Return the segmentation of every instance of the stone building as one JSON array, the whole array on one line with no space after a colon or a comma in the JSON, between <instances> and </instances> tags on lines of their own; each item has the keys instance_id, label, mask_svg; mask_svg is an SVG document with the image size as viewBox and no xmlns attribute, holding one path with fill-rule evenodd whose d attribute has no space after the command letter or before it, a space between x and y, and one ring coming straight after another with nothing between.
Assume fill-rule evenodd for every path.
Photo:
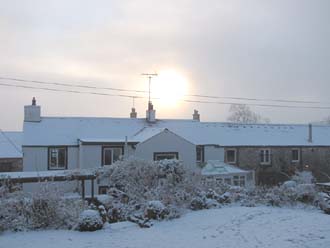
<instances>
[{"instance_id":1,"label":"stone building","mask_svg":"<svg viewBox=\"0 0 330 248\"><path fill-rule=\"evenodd\" d=\"M22 136L23 136L22 132L4 132L0 131L0 172L9 172L22 171L22 167L23 163L22 158L23 158L22 153Z\"/></svg>"}]
</instances>

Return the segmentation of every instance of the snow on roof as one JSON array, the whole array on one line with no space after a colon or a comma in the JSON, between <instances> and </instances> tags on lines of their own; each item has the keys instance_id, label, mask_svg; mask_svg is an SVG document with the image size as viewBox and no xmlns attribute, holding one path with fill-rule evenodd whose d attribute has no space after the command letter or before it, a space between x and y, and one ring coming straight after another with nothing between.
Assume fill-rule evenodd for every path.
<instances>
[{"instance_id":1,"label":"snow on roof","mask_svg":"<svg viewBox=\"0 0 330 248\"><path fill-rule=\"evenodd\" d=\"M145 119L117 118L91 118L69 117L62 118L58 117L42 117L41 122L24 122L24 138L23 145L27 146L40 145L78 145L78 140L81 139L92 141L111 141L116 142L120 141L124 142L127 135L128 141L135 142L141 142L153 136L162 131L166 128L176 134L197 145L206 145L208 144L224 146L330 146L330 126L322 125L313 125L313 143L308 142L308 125L297 124L293 125L277 124L240 124L213 122L201 122L190 120L157 120L156 123L148 123Z\"/></svg>"},{"instance_id":2,"label":"snow on roof","mask_svg":"<svg viewBox=\"0 0 330 248\"><path fill-rule=\"evenodd\" d=\"M249 173L249 172L236 167L217 160L209 160L205 166L201 171L202 175L206 176L217 175L237 174L245 174Z\"/></svg>"},{"instance_id":3,"label":"snow on roof","mask_svg":"<svg viewBox=\"0 0 330 248\"><path fill-rule=\"evenodd\" d=\"M22 151L21 146L22 148L22 143L23 133L21 132L4 132L0 131L0 158L21 158L22 156Z\"/></svg>"}]
</instances>

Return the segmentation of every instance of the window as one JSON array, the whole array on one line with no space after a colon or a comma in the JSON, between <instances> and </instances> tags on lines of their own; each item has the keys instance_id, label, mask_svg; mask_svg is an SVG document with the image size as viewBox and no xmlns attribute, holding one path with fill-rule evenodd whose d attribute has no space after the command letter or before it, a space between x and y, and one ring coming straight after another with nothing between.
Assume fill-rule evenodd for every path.
<instances>
[{"instance_id":1,"label":"window","mask_svg":"<svg viewBox=\"0 0 330 248\"><path fill-rule=\"evenodd\" d=\"M221 185L223 183L223 179L221 178L216 178L216 185Z\"/></svg>"},{"instance_id":2,"label":"window","mask_svg":"<svg viewBox=\"0 0 330 248\"><path fill-rule=\"evenodd\" d=\"M155 152L154 155L154 161L157 161L167 159L179 159L178 152Z\"/></svg>"},{"instance_id":3,"label":"window","mask_svg":"<svg viewBox=\"0 0 330 248\"><path fill-rule=\"evenodd\" d=\"M271 163L271 153L270 149L262 149L260 154L261 158L260 163L264 165L270 165Z\"/></svg>"},{"instance_id":4,"label":"window","mask_svg":"<svg viewBox=\"0 0 330 248\"><path fill-rule=\"evenodd\" d=\"M300 153L299 149L292 149L292 162L299 162L300 160Z\"/></svg>"},{"instance_id":5,"label":"window","mask_svg":"<svg viewBox=\"0 0 330 248\"><path fill-rule=\"evenodd\" d=\"M233 178L233 182L234 186L239 186L239 176L234 176Z\"/></svg>"},{"instance_id":6,"label":"window","mask_svg":"<svg viewBox=\"0 0 330 248\"><path fill-rule=\"evenodd\" d=\"M234 186L238 186L243 187L245 186L245 176L234 176L233 178L233 182Z\"/></svg>"},{"instance_id":7,"label":"window","mask_svg":"<svg viewBox=\"0 0 330 248\"><path fill-rule=\"evenodd\" d=\"M202 146L197 146L196 149L196 162L200 164L202 164L204 161L204 147Z\"/></svg>"},{"instance_id":8,"label":"window","mask_svg":"<svg viewBox=\"0 0 330 248\"><path fill-rule=\"evenodd\" d=\"M231 178L225 178L225 181L224 179L225 184L231 185L232 184L231 180L232 182Z\"/></svg>"},{"instance_id":9,"label":"window","mask_svg":"<svg viewBox=\"0 0 330 248\"><path fill-rule=\"evenodd\" d=\"M226 162L229 163L236 163L236 149L230 149L226 150Z\"/></svg>"},{"instance_id":10,"label":"window","mask_svg":"<svg viewBox=\"0 0 330 248\"><path fill-rule=\"evenodd\" d=\"M67 148L65 147L50 147L48 150L48 169L51 170L60 170L67 169Z\"/></svg>"},{"instance_id":11,"label":"window","mask_svg":"<svg viewBox=\"0 0 330 248\"><path fill-rule=\"evenodd\" d=\"M123 147L103 147L103 154L102 165L110 165L119 160L120 160L123 154Z\"/></svg>"},{"instance_id":12,"label":"window","mask_svg":"<svg viewBox=\"0 0 330 248\"><path fill-rule=\"evenodd\" d=\"M245 176L240 176L239 181L239 186L244 187L245 185Z\"/></svg>"},{"instance_id":13,"label":"window","mask_svg":"<svg viewBox=\"0 0 330 248\"><path fill-rule=\"evenodd\" d=\"M109 187L107 186L99 186L98 190L98 194L100 195L105 194L109 193L108 192Z\"/></svg>"}]
</instances>

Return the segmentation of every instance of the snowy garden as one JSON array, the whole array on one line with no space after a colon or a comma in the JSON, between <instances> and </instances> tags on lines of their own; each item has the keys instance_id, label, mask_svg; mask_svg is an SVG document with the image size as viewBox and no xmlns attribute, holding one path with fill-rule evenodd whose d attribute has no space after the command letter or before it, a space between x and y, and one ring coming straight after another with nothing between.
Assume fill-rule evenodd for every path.
<instances>
[{"instance_id":1,"label":"snowy garden","mask_svg":"<svg viewBox=\"0 0 330 248\"><path fill-rule=\"evenodd\" d=\"M100 169L96 172L100 181L109 188L106 195L99 195L93 200L83 201L78 194L65 195L58 189L44 187L38 192L32 195L26 195L20 191L10 192L6 186L1 187L0 196L0 246L35 247L59 247L108 247L112 245L118 247L252 247L330 247L330 198L328 194L320 191L312 182L312 176L307 172L298 173L290 180L279 186L267 188L263 187L245 188L223 184L205 185L200 174L186 170L181 163L175 160L166 160L154 162L132 159L128 159Z\"/></svg>"}]
</instances>

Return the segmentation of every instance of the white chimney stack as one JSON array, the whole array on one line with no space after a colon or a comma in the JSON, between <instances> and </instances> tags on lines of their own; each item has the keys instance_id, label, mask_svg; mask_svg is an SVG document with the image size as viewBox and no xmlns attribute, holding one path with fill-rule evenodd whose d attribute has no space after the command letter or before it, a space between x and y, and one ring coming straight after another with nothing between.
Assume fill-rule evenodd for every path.
<instances>
[{"instance_id":1,"label":"white chimney stack","mask_svg":"<svg viewBox=\"0 0 330 248\"><path fill-rule=\"evenodd\" d=\"M137 113L135 108L134 107L131 109L130 118L137 118Z\"/></svg>"},{"instance_id":2,"label":"white chimney stack","mask_svg":"<svg viewBox=\"0 0 330 248\"><path fill-rule=\"evenodd\" d=\"M308 127L308 142L311 143L313 142L313 137L312 130L313 132L312 128L312 124L309 124Z\"/></svg>"},{"instance_id":3,"label":"white chimney stack","mask_svg":"<svg viewBox=\"0 0 330 248\"><path fill-rule=\"evenodd\" d=\"M146 119L147 121L152 123L155 122L156 122L156 112L153 108L153 105L151 101L149 101L148 106L148 110L146 112Z\"/></svg>"},{"instance_id":4,"label":"white chimney stack","mask_svg":"<svg viewBox=\"0 0 330 248\"><path fill-rule=\"evenodd\" d=\"M198 121L200 121L200 113L199 115L198 110L194 110L193 116L193 120Z\"/></svg>"},{"instance_id":5,"label":"white chimney stack","mask_svg":"<svg viewBox=\"0 0 330 248\"><path fill-rule=\"evenodd\" d=\"M41 120L41 107L37 105L36 106L36 101L35 97L33 97L31 105L24 106L24 121L27 122L40 122Z\"/></svg>"}]
</instances>

